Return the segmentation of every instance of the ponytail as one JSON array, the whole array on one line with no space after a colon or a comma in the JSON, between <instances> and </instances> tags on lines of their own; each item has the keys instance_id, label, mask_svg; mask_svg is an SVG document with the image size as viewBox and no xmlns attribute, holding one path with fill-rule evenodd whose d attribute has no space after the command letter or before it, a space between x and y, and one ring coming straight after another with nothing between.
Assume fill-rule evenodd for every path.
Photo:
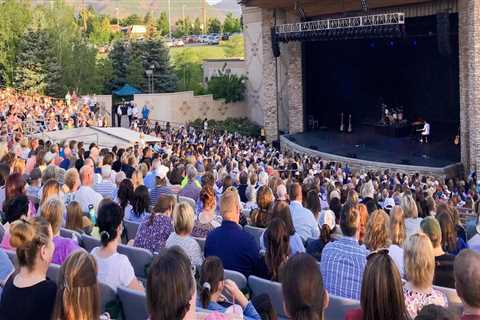
<instances>
[{"instance_id":1,"label":"ponytail","mask_svg":"<svg viewBox=\"0 0 480 320\"><path fill-rule=\"evenodd\" d=\"M320 231L320 240L325 244L331 241L332 241L331 235L332 231L328 225L327 224L323 224Z\"/></svg>"},{"instance_id":2,"label":"ponytail","mask_svg":"<svg viewBox=\"0 0 480 320\"><path fill-rule=\"evenodd\" d=\"M204 282L200 290L200 299L202 307L206 309L208 308L208 305L210 301L212 293L211 290L211 286L208 282Z\"/></svg>"},{"instance_id":3,"label":"ponytail","mask_svg":"<svg viewBox=\"0 0 480 320\"><path fill-rule=\"evenodd\" d=\"M297 320L322 320L322 318L311 306L307 305L302 305L294 314L292 318L292 319Z\"/></svg>"},{"instance_id":4,"label":"ponytail","mask_svg":"<svg viewBox=\"0 0 480 320\"><path fill-rule=\"evenodd\" d=\"M106 246L110 241L111 240L110 233L106 231L102 231L100 234L100 238L102 245L102 246Z\"/></svg>"},{"instance_id":5,"label":"ponytail","mask_svg":"<svg viewBox=\"0 0 480 320\"><path fill-rule=\"evenodd\" d=\"M199 283L201 284L201 288L199 288L200 296L200 300L203 308L207 308L212 296L219 288L220 283L224 278L224 270L222 261L218 257L214 256L206 257L201 269L202 270Z\"/></svg>"}]
</instances>

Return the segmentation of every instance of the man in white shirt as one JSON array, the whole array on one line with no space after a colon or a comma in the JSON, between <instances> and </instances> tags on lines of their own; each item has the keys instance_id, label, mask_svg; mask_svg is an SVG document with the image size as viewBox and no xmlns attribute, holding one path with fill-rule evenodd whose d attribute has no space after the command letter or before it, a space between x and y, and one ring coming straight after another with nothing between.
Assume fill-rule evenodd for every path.
<instances>
[{"instance_id":1,"label":"man in white shirt","mask_svg":"<svg viewBox=\"0 0 480 320\"><path fill-rule=\"evenodd\" d=\"M97 192L102 195L103 198L107 198L114 199L115 197L116 186L113 182L112 179L112 173L111 166L109 165L104 165L101 169L101 171L102 181L98 183L95 184L93 189Z\"/></svg>"},{"instance_id":2,"label":"man in white shirt","mask_svg":"<svg viewBox=\"0 0 480 320\"><path fill-rule=\"evenodd\" d=\"M134 102L132 110L132 114L133 120L138 120L139 118L140 111L136 104Z\"/></svg>"},{"instance_id":3,"label":"man in white shirt","mask_svg":"<svg viewBox=\"0 0 480 320\"><path fill-rule=\"evenodd\" d=\"M421 130L421 137L420 142L423 143L428 143L428 138L430 134L430 125L429 123L425 121L424 123L424 127Z\"/></svg>"},{"instance_id":4,"label":"man in white shirt","mask_svg":"<svg viewBox=\"0 0 480 320\"><path fill-rule=\"evenodd\" d=\"M315 218L311 211L303 207L302 202L302 189L300 183L295 183L290 190L290 197L291 201L290 205L290 209L293 223L296 231L300 236L304 242L309 239L317 239L320 234L318 223Z\"/></svg>"},{"instance_id":5,"label":"man in white shirt","mask_svg":"<svg viewBox=\"0 0 480 320\"><path fill-rule=\"evenodd\" d=\"M103 199L102 195L93 190L92 187L94 180L94 171L92 166L86 165L80 169L80 175L81 185L75 194L75 200L79 203L82 210L85 213L89 212L89 206L93 205L95 212L97 212L99 202Z\"/></svg>"}]
</instances>

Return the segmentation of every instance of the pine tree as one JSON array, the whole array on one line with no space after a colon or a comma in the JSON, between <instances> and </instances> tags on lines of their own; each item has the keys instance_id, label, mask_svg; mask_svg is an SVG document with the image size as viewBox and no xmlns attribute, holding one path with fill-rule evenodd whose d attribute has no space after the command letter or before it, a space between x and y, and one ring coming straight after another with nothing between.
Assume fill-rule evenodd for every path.
<instances>
[{"instance_id":1,"label":"pine tree","mask_svg":"<svg viewBox=\"0 0 480 320\"><path fill-rule=\"evenodd\" d=\"M127 81L127 69L129 62L129 53L123 41L119 40L114 43L112 51L109 54L109 59L111 62L113 71L112 76L112 80L106 84L107 89L111 90L115 90L123 86Z\"/></svg>"}]
</instances>

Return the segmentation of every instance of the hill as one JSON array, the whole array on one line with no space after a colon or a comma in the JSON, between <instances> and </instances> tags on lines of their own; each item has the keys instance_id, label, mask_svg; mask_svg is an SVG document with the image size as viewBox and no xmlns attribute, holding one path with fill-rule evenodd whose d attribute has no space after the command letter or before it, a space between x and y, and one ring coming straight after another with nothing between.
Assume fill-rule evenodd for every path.
<instances>
[{"instance_id":1,"label":"hill","mask_svg":"<svg viewBox=\"0 0 480 320\"><path fill-rule=\"evenodd\" d=\"M149 11L157 18L162 11L168 12L168 0L83 0L86 7L91 6L101 14L107 14L113 17L116 17L116 8L118 8L118 13L120 18L124 18L132 14L136 14L142 17ZM187 17L194 19L201 16L202 0L171 0L171 9L172 21L182 18L183 14ZM215 17L223 21L225 16L224 12L206 3L206 11L207 17ZM64 0L64 2L74 7L77 12L80 11L83 5L82 0ZM48 4L50 0L33 0L33 4Z\"/></svg>"},{"instance_id":2,"label":"hill","mask_svg":"<svg viewBox=\"0 0 480 320\"><path fill-rule=\"evenodd\" d=\"M241 8L239 4L238 5L238 0L224 0L214 5L214 7L218 10L222 12L226 15L227 13L232 12L236 17L240 17L241 15Z\"/></svg>"}]
</instances>

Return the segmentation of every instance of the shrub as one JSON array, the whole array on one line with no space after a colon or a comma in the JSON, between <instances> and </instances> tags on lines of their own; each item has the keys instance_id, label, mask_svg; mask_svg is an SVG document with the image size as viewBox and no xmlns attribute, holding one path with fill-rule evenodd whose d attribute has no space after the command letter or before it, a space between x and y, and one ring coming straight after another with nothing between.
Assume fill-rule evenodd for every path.
<instances>
[{"instance_id":1,"label":"shrub","mask_svg":"<svg viewBox=\"0 0 480 320\"><path fill-rule=\"evenodd\" d=\"M253 136L258 137L260 134L260 127L256 124L251 121L247 118L228 118L224 121L208 120L208 129L215 129L219 131L225 131L231 133L238 133L242 135L249 136ZM204 119L197 119L189 123L195 127L203 128L203 123Z\"/></svg>"}]
</instances>

